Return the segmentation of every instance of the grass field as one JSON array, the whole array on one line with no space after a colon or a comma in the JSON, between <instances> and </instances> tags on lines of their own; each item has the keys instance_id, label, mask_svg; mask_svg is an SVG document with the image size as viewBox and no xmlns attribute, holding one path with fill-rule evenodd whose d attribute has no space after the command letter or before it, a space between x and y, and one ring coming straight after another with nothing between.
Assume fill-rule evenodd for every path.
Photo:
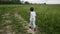
<instances>
[{"instance_id":1,"label":"grass field","mask_svg":"<svg viewBox=\"0 0 60 34\"><path fill-rule=\"evenodd\" d=\"M17 19L14 17L14 14L17 12L18 14L21 15L24 19L29 22L29 16L30 16L29 9L32 6L35 8L36 14L38 15L36 16L36 24L38 27L39 32L45 33L44 34L60 34L60 5L0 5L0 14L1 16L0 16L0 24L3 24L4 22L2 22L5 19L5 20L11 20L11 21L14 21L10 25L12 24L14 28L14 29L12 28L14 31L17 30L22 33L25 32L25 29L20 29L24 27L22 25L19 25L19 21L17 21ZM3 18L3 16L2 15L4 15L5 13L9 13L11 15L9 16L10 18ZM0 27L3 26L1 25ZM18 26L16 26L17 24ZM15 25L16 27L14 27ZM19 28L20 26L21 28ZM16 27L18 27L16 28Z\"/></svg>"}]
</instances>

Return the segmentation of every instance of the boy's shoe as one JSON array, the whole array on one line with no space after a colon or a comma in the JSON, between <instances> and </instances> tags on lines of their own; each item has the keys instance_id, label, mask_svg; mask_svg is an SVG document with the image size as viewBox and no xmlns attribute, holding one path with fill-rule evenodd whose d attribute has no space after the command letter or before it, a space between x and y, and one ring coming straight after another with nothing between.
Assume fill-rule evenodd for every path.
<instances>
[{"instance_id":1,"label":"boy's shoe","mask_svg":"<svg viewBox=\"0 0 60 34\"><path fill-rule=\"evenodd\" d=\"M36 28L34 28L34 31L36 31Z\"/></svg>"},{"instance_id":2,"label":"boy's shoe","mask_svg":"<svg viewBox=\"0 0 60 34\"><path fill-rule=\"evenodd\" d=\"M32 29L32 27L30 26L28 27Z\"/></svg>"}]
</instances>

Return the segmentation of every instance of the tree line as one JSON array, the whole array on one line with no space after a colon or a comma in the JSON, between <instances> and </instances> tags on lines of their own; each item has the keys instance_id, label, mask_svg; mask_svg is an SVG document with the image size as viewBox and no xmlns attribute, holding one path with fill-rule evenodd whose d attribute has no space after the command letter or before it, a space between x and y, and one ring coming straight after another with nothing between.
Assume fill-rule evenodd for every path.
<instances>
[{"instance_id":1,"label":"tree line","mask_svg":"<svg viewBox=\"0 0 60 34\"><path fill-rule=\"evenodd\" d=\"M21 1L19 0L0 0L0 4L21 4Z\"/></svg>"},{"instance_id":2,"label":"tree line","mask_svg":"<svg viewBox=\"0 0 60 34\"><path fill-rule=\"evenodd\" d=\"M33 4L31 3L30 3L27 1L24 2L19 0L0 0L0 4ZM45 3L44 3L45 5L47 4Z\"/></svg>"}]
</instances>

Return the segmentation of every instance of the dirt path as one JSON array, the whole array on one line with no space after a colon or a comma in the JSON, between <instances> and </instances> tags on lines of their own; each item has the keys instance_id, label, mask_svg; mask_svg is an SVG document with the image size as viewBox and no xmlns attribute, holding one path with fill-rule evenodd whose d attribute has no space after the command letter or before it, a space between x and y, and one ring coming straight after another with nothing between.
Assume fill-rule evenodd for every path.
<instances>
[{"instance_id":1,"label":"dirt path","mask_svg":"<svg viewBox=\"0 0 60 34\"><path fill-rule=\"evenodd\" d=\"M9 20L5 20L8 19L10 14L8 13L6 13L2 15L3 21L2 19L2 24L0 26L1 27L0 30L0 34L14 34L12 32L11 25L8 25L12 22Z\"/></svg>"},{"instance_id":2,"label":"dirt path","mask_svg":"<svg viewBox=\"0 0 60 34\"><path fill-rule=\"evenodd\" d=\"M34 30L29 28L29 23L28 22L24 20L24 17L23 19L20 15L19 16L17 12L15 15L15 17L18 17L20 21L21 20L24 28L25 27L27 29L27 33L35 34L37 32L32 31Z\"/></svg>"},{"instance_id":3,"label":"dirt path","mask_svg":"<svg viewBox=\"0 0 60 34\"><path fill-rule=\"evenodd\" d=\"M6 26L4 26L5 28L2 29L2 30L0 29L0 32L2 32L2 34L5 34L6 33L6 34L15 34L15 32L12 32L11 25L8 24L12 23L12 21L9 20L4 20L2 22L4 22L4 24L1 25L6 25ZM27 29L27 32L28 34L31 33L31 34L35 34L36 32L34 32L34 30L29 28L29 23L27 21L24 20L24 18L21 17L18 13L13 14L15 15L15 17L17 17L19 21L21 20L21 22L20 23L22 23L24 28L25 27ZM1 16L3 16L3 18L7 18L8 19L9 18L9 13L7 13ZM5 22L4 21L5 21ZM1 33L0 33L1 34Z\"/></svg>"}]
</instances>

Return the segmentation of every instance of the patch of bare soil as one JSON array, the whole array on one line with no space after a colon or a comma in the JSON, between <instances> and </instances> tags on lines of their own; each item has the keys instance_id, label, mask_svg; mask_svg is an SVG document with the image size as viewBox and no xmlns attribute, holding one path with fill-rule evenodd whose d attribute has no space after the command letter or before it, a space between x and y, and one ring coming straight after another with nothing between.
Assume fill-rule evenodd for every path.
<instances>
[{"instance_id":1,"label":"patch of bare soil","mask_svg":"<svg viewBox=\"0 0 60 34\"><path fill-rule=\"evenodd\" d=\"M27 29L27 33L35 34L36 32L32 29L29 28L29 23L28 22L23 19L25 18L23 18L19 15L16 13L15 12L15 17L16 17L20 20L22 21L23 27L25 27Z\"/></svg>"}]
</instances>

